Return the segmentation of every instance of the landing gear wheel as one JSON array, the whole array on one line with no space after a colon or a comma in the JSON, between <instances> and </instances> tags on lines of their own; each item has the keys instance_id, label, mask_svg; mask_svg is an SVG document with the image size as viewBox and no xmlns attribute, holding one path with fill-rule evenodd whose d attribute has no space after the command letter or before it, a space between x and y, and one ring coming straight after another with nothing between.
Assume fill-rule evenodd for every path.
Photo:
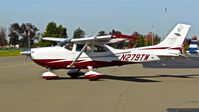
<instances>
[{"instance_id":1,"label":"landing gear wheel","mask_svg":"<svg viewBox=\"0 0 199 112\"><path fill-rule=\"evenodd\" d=\"M75 79L80 78L78 77L85 74L79 70L81 69L72 69L67 72L67 74L73 79Z\"/></svg>"},{"instance_id":2,"label":"landing gear wheel","mask_svg":"<svg viewBox=\"0 0 199 112\"><path fill-rule=\"evenodd\" d=\"M78 79L79 77L79 75L68 75L72 78L70 79Z\"/></svg>"},{"instance_id":3,"label":"landing gear wheel","mask_svg":"<svg viewBox=\"0 0 199 112\"><path fill-rule=\"evenodd\" d=\"M47 79L45 80L57 79L60 77L55 74L49 71L50 72L46 72L42 74L42 78Z\"/></svg>"},{"instance_id":4,"label":"landing gear wheel","mask_svg":"<svg viewBox=\"0 0 199 112\"><path fill-rule=\"evenodd\" d=\"M47 79L45 80L57 79L60 77L55 74L53 69L51 68L47 68L48 70L48 72L44 72L42 75L42 78Z\"/></svg>"},{"instance_id":5,"label":"landing gear wheel","mask_svg":"<svg viewBox=\"0 0 199 112\"><path fill-rule=\"evenodd\" d=\"M104 76L102 74L97 72L93 71L91 66L88 66L89 72L85 73L85 78L90 80L91 81L96 81L102 78Z\"/></svg>"}]
</instances>

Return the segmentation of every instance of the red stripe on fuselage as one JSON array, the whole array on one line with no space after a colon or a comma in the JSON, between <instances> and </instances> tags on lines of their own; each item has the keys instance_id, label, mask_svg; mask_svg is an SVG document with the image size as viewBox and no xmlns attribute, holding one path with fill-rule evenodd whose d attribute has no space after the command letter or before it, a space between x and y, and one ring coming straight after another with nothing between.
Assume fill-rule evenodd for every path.
<instances>
[{"instance_id":1,"label":"red stripe on fuselage","mask_svg":"<svg viewBox=\"0 0 199 112\"><path fill-rule=\"evenodd\" d=\"M75 68L80 69L87 69L88 66L92 66L94 68L102 67L113 66L122 65L136 63L134 62L115 61L109 62L103 61L78 61L74 64ZM67 66L71 64L72 62L73 61L69 61L55 62L52 61L58 61L62 59L41 59L43 60L39 59L41 60L33 60L33 61L41 66L46 67L48 67L56 69L67 69ZM52 62L54 63L51 63Z\"/></svg>"},{"instance_id":2,"label":"red stripe on fuselage","mask_svg":"<svg viewBox=\"0 0 199 112\"><path fill-rule=\"evenodd\" d=\"M163 49L167 49L170 48L168 49L178 50L182 50L182 48L180 47L171 48L169 47L156 47L152 48L145 48L140 50L156 50Z\"/></svg>"},{"instance_id":3,"label":"red stripe on fuselage","mask_svg":"<svg viewBox=\"0 0 199 112\"><path fill-rule=\"evenodd\" d=\"M177 47L175 48L171 48L169 49L176 50L180 50L181 52L182 48L181 47Z\"/></svg>"},{"instance_id":4,"label":"red stripe on fuselage","mask_svg":"<svg viewBox=\"0 0 199 112\"><path fill-rule=\"evenodd\" d=\"M155 47L153 48L145 48L140 50L155 50L162 49L166 49L170 47Z\"/></svg>"},{"instance_id":5,"label":"red stripe on fuselage","mask_svg":"<svg viewBox=\"0 0 199 112\"><path fill-rule=\"evenodd\" d=\"M62 60L63 59L33 59L34 62L41 66L48 67L52 66L53 63L50 62Z\"/></svg>"}]
</instances>

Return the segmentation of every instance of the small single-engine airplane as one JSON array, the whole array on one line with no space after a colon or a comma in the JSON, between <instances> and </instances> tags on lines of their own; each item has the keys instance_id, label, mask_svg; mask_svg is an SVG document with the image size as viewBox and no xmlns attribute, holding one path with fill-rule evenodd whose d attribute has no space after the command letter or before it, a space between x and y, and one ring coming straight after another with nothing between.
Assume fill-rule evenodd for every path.
<instances>
[{"instance_id":1,"label":"small single-engine airplane","mask_svg":"<svg viewBox=\"0 0 199 112\"><path fill-rule=\"evenodd\" d=\"M196 56L198 56L199 58L199 51L197 43L197 37L193 37L191 40L191 42L187 51L186 52L187 54L191 56L191 55Z\"/></svg>"},{"instance_id":2,"label":"small single-engine airplane","mask_svg":"<svg viewBox=\"0 0 199 112\"><path fill-rule=\"evenodd\" d=\"M53 70L60 69L70 69L67 74L73 78L78 77L81 69L88 69L88 72L84 74L86 79L93 80L97 80L104 76L100 73L93 71L92 68L96 68L112 66L119 66L127 64L143 63L147 62L156 61L160 60L164 58L171 58L180 56L182 51L181 47L189 29L191 25L181 24L177 24L176 26L162 42L156 45L152 46L143 47L126 49L116 49L109 46L108 43L113 43L124 40L124 38L128 38L128 36L117 35L97 36L97 33L95 36L75 39L67 38L62 38L44 37L43 40L55 41L58 42L58 45L53 47L33 48L29 51L25 51L20 53L23 55L31 56L32 60L36 63L46 68L50 71L42 74L42 77L48 79L58 78L58 76L52 72ZM73 43L71 48L69 44Z\"/></svg>"}]
</instances>

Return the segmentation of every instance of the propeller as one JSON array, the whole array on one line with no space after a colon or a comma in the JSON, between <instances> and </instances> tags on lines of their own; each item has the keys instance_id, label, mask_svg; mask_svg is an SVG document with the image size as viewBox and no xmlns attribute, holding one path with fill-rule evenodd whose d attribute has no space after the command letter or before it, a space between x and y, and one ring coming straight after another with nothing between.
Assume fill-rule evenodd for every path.
<instances>
[{"instance_id":1,"label":"propeller","mask_svg":"<svg viewBox=\"0 0 199 112\"><path fill-rule=\"evenodd\" d=\"M29 56L26 56L24 63L26 63Z\"/></svg>"},{"instance_id":2,"label":"propeller","mask_svg":"<svg viewBox=\"0 0 199 112\"><path fill-rule=\"evenodd\" d=\"M34 39L39 38L37 37L42 35L38 34L36 35L31 39L30 36L30 32L29 30L27 34L28 38L28 44L27 51L20 52L21 55L25 55L26 57L24 61L24 63L26 63L29 57L31 60L31 48L30 41L32 41L30 40L34 41Z\"/></svg>"},{"instance_id":3,"label":"propeller","mask_svg":"<svg viewBox=\"0 0 199 112\"><path fill-rule=\"evenodd\" d=\"M26 57L24 62L25 64L29 56L30 59L31 57L31 51L24 51L19 53L22 55L25 55Z\"/></svg>"}]
</instances>

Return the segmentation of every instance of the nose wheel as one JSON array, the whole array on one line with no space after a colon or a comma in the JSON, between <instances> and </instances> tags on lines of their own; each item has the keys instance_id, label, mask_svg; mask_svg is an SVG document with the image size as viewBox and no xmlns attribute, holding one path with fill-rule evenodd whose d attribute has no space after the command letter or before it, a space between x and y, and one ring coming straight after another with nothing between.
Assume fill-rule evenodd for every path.
<instances>
[{"instance_id":1,"label":"nose wheel","mask_svg":"<svg viewBox=\"0 0 199 112\"><path fill-rule=\"evenodd\" d=\"M48 72L44 72L42 75L42 79L43 78L47 80L54 79L58 79L60 77L53 73L55 72L51 69L50 68Z\"/></svg>"}]
</instances>

